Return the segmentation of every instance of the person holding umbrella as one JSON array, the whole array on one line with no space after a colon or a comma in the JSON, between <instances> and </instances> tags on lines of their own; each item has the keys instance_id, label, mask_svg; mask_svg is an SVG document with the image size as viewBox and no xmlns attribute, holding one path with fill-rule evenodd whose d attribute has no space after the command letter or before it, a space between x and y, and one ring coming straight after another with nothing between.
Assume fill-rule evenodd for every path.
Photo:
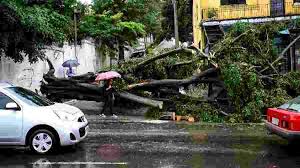
<instances>
[{"instance_id":1,"label":"person holding umbrella","mask_svg":"<svg viewBox=\"0 0 300 168\"><path fill-rule=\"evenodd\" d=\"M65 61L62 65L64 67L68 67L69 68L66 73L66 74L69 78L75 75L75 73L74 73L72 68L75 67L79 66L80 65L78 61L76 60L69 60Z\"/></svg>"},{"instance_id":2,"label":"person holding umbrella","mask_svg":"<svg viewBox=\"0 0 300 168\"><path fill-rule=\"evenodd\" d=\"M73 72L71 65L68 70L67 68L66 74L68 77L69 78L75 75Z\"/></svg>"},{"instance_id":3,"label":"person holding umbrella","mask_svg":"<svg viewBox=\"0 0 300 168\"><path fill-rule=\"evenodd\" d=\"M116 116L113 112L113 105L115 97L114 95L115 91L113 87L113 79L121 77L122 76L118 73L114 71L109 71L107 72L98 74L96 78L96 82L97 81L105 80L105 83L103 89L103 95L105 99L104 104L102 111L100 115L100 117L106 117L106 115L104 114L107 108L110 110L110 114L111 114L113 118L117 118L117 114Z\"/></svg>"}]
</instances>

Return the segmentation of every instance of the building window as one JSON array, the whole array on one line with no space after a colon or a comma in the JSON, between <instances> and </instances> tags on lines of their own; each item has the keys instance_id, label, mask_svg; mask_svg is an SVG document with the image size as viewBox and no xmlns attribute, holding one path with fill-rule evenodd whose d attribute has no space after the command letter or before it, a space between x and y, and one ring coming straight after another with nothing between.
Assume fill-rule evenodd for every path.
<instances>
[{"instance_id":1,"label":"building window","mask_svg":"<svg viewBox=\"0 0 300 168\"><path fill-rule=\"evenodd\" d=\"M240 4L246 4L246 0L221 0L221 5L225 5ZM298 1L296 0L294 0L296 1ZM300 0L298 0L299 2Z\"/></svg>"}]
</instances>

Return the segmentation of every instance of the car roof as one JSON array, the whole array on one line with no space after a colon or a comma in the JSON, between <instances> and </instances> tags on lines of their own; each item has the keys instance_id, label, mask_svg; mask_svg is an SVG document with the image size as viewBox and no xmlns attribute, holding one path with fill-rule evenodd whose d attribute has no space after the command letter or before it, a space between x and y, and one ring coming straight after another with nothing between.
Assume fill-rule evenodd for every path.
<instances>
[{"instance_id":1,"label":"car roof","mask_svg":"<svg viewBox=\"0 0 300 168\"><path fill-rule=\"evenodd\" d=\"M0 88L14 87L14 85L8 82L4 81L0 81Z\"/></svg>"}]
</instances>

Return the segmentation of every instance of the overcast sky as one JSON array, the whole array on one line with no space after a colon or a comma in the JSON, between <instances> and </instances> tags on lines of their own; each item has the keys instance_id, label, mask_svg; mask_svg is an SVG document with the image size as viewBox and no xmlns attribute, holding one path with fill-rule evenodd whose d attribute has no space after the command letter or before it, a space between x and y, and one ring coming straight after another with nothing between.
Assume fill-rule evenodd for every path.
<instances>
[{"instance_id":1,"label":"overcast sky","mask_svg":"<svg viewBox=\"0 0 300 168\"><path fill-rule=\"evenodd\" d=\"M90 4L92 0L80 0L81 2L86 4Z\"/></svg>"}]
</instances>

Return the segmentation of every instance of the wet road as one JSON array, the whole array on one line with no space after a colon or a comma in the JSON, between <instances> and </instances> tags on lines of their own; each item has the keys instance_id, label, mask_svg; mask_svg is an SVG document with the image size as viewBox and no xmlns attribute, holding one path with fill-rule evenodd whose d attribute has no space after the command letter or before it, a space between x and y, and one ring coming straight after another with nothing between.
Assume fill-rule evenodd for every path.
<instances>
[{"instance_id":1,"label":"wet road","mask_svg":"<svg viewBox=\"0 0 300 168\"><path fill-rule=\"evenodd\" d=\"M267 135L262 125L252 127L244 126L200 125L179 124L171 122L147 121L139 117L121 117L117 120L108 118L102 119L94 115L88 115L91 129L87 139L75 148L63 148L57 153L45 156L34 155L26 148L0 148L0 167L17 168L52 168L65 168L69 167L80 168L109 167L124 168L131 167L178 168L176 167L209 168L292 168L300 167L300 148L288 146L287 142L275 136Z\"/></svg>"}]
</instances>

